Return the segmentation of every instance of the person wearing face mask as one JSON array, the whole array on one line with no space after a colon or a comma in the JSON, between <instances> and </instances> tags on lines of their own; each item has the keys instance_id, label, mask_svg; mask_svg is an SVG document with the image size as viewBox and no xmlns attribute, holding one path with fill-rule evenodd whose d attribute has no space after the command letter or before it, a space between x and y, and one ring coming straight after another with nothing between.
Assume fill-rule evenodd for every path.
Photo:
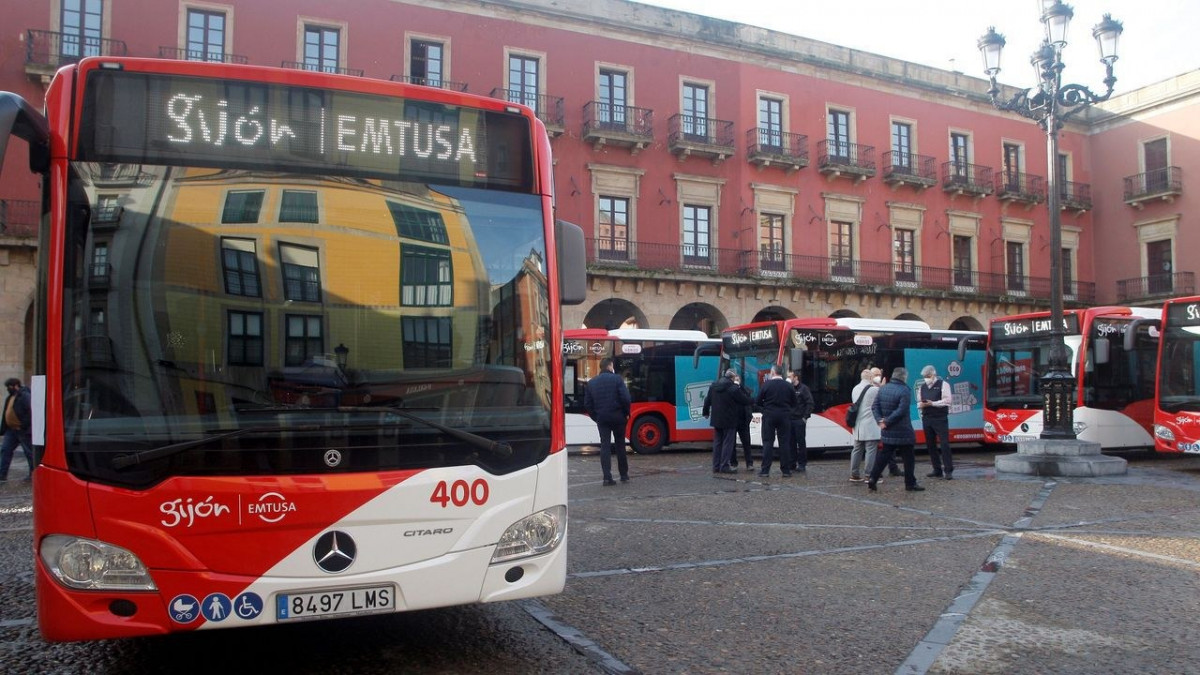
<instances>
[{"instance_id":1,"label":"person wearing face mask","mask_svg":"<svg viewBox=\"0 0 1200 675\"><path fill-rule=\"evenodd\" d=\"M926 365L922 370L923 381L918 388L918 407L922 420L926 446L933 469L927 476L952 480L953 464L949 439L949 412L952 401L952 392L949 384L937 376L937 370L931 365Z\"/></svg>"}]
</instances>

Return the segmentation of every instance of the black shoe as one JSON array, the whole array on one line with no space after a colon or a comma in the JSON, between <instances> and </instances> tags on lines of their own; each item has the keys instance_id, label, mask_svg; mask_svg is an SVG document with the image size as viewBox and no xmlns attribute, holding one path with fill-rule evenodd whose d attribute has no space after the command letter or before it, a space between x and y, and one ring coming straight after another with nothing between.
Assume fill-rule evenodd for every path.
<instances>
[{"instance_id":1,"label":"black shoe","mask_svg":"<svg viewBox=\"0 0 1200 675\"><path fill-rule=\"evenodd\" d=\"M906 486L906 491L924 491L927 489L918 485L911 486Z\"/></svg>"},{"instance_id":2,"label":"black shoe","mask_svg":"<svg viewBox=\"0 0 1200 675\"><path fill-rule=\"evenodd\" d=\"M940 471L934 471L927 474L927 477L932 478L939 478L943 477L943 473Z\"/></svg>"},{"instance_id":3,"label":"black shoe","mask_svg":"<svg viewBox=\"0 0 1200 675\"><path fill-rule=\"evenodd\" d=\"M800 466L802 467L797 467L792 470L797 471L802 473L806 473L806 467L804 466Z\"/></svg>"},{"instance_id":4,"label":"black shoe","mask_svg":"<svg viewBox=\"0 0 1200 675\"><path fill-rule=\"evenodd\" d=\"M731 462L730 467L734 469L737 469L738 467L738 463L736 462Z\"/></svg>"},{"instance_id":5,"label":"black shoe","mask_svg":"<svg viewBox=\"0 0 1200 675\"><path fill-rule=\"evenodd\" d=\"M944 474L944 479L948 481L953 479L952 473L949 473L949 472Z\"/></svg>"},{"instance_id":6,"label":"black shoe","mask_svg":"<svg viewBox=\"0 0 1200 675\"><path fill-rule=\"evenodd\" d=\"M769 473L760 471L757 476L761 478L765 478L769 477Z\"/></svg>"},{"instance_id":7,"label":"black shoe","mask_svg":"<svg viewBox=\"0 0 1200 675\"><path fill-rule=\"evenodd\" d=\"M606 486L614 486L617 484L615 480L609 479L604 479L603 481L603 485Z\"/></svg>"},{"instance_id":8,"label":"black shoe","mask_svg":"<svg viewBox=\"0 0 1200 675\"><path fill-rule=\"evenodd\" d=\"M875 481L868 481L867 486L870 492L877 492L877 486Z\"/></svg>"},{"instance_id":9,"label":"black shoe","mask_svg":"<svg viewBox=\"0 0 1200 675\"><path fill-rule=\"evenodd\" d=\"M754 464L751 462L747 462L746 465L746 470L750 470L754 468Z\"/></svg>"},{"instance_id":10,"label":"black shoe","mask_svg":"<svg viewBox=\"0 0 1200 675\"><path fill-rule=\"evenodd\" d=\"M630 479L629 476L621 476L620 478L620 482L625 483L629 482Z\"/></svg>"},{"instance_id":11,"label":"black shoe","mask_svg":"<svg viewBox=\"0 0 1200 675\"><path fill-rule=\"evenodd\" d=\"M737 470L733 468L725 468L720 471L720 473L725 474L736 474Z\"/></svg>"},{"instance_id":12,"label":"black shoe","mask_svg":"<svg viewBox=\"0 0 1200 675\"><path fill-rule=\"evenodd\" d=\"M792 473L788 472L784 472L781 474L783 478L788 478L792 477Z\"/></svg>"},{"instance_id":13,"label":"black shoe","mask_svg":"<svg viewBox=\"0 0 1200 675\"><path fill-rule=\"evenodd\" d=\"M899 477L903 475L902 471L896 470L889 470L889 476L894 477Z\"/></svg>"}]
</instances>

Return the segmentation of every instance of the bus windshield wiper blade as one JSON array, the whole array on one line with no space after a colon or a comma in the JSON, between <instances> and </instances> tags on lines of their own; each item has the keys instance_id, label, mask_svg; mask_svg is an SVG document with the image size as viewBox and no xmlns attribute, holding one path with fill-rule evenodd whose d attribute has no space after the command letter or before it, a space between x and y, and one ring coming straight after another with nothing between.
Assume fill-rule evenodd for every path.
<instances>
[{"instance_id":1,"label":"bus windshield wiper blade","mask_svg":"<svg viewBox=\"0 0 1200 675\"><path fill-rule=\"evenodd\" d=\"M197 439L175 443L151 449L115 457L111 463L113 468L121 469L180 453L189 449L210 443L256 432L279 431L279 426L265 426L259 425L240 428ZM299 427L289 427L289 431L318 429L319 425L307 425Z\"/></svg>"},{"instance_id":2,"label":"bus windshield wiper blade","mask_svg":"<svg viewBox=\"0 0 1200 675\"><path fill-rule=\"evenodd\" d=\"M392 406L342 406L336 410L352 412L388 412L408 420L422 424L465 442L474 447L504 458L512 457L513 453L512 445L502 441L495 441L483 436L444 425L413 414L405 409Z\"/></svg>"}]
</instances>

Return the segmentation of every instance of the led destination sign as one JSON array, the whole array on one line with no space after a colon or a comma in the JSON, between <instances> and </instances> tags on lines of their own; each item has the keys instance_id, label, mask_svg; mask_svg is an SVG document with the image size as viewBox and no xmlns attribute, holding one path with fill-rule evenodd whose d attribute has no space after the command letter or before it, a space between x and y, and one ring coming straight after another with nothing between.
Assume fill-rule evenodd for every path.
<instances>
[{"instance_id":1,"label":"led destination sign","mask_svg":"<svg viewBox=\"0 0 1200 675\"><path fill-rule=\"evenodd\" d=\"M1049 316L1036 318L996 321L991 324L991 334L993 339L1018 338L1034 337L1053 334L1053 322ZM1065 335L1079 335L1079 323L1078 316L1074 314L1065 314L1063 318L1063 329Z\"/></svg>"},{"instance_id":2,"label":"led destination sign","mask_svg":"<svg viewBox=\"0 0 1200 675\"><path fill-rule=\"evenodd\" d=\"M723 334L722 338L723 344L723 350L727 353L742 352L752 350L767 348L774 350L778 349L778 334L774 325L763 327L733 331Z\"/></svg>"},{"instance_id":3,"label":"led destination sign","mask_svg":"<svg viewBox=\"0 0 1200 675\"><path fill-rule=\"evenodd\" d=\"M1195 326L1200 325L1200 302L1191 302L1187 303L1178 303L1167 305L1167 320L1170 325L1175 326Z\"/></svg>"},{"instance_id":4,"label":"led destination sign","mask_svg":"<svg viewBox=\"0 0 1200 675\"><path fill-rule=\"evenodd\" d=\"M226 167L280 171L310 171L460 185L526 190L532 187L531 131L527 120L518 115L402 98L235 80L159 75L100 69L88 75L82 120L80 156L86 161Z\"/></svg>"}]
</instances>

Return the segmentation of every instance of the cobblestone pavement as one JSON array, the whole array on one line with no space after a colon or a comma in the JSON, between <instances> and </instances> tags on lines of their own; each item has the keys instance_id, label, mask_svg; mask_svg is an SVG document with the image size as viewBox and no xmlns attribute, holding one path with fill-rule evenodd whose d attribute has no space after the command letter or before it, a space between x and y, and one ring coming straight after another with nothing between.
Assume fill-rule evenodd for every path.
<instances>
[{"instance_id":1,"label":"cobblestone pavement","mask_svg":"<svg viewBox=\"0 0 1200 675\"><path fill-rule=\"evenodd\" d=\"M1128 476L1091 479L996 475L993 452L960 453L954 481L926 478L928 459L918 455L918 473L927 492L905 493L901 478L886 478L877 494L850 480L844 455L812 461L806 476L761 480L754 472L714 478L703 450L632 458L631 483L602 488L597 456L584 450L571 459L571 570L566 593L542 601L555 618L584 637L627 672L998 673L1200 673L1197 573L1200 569L1200 457L1132 456Z\"/></svg>"}]
</instances>

